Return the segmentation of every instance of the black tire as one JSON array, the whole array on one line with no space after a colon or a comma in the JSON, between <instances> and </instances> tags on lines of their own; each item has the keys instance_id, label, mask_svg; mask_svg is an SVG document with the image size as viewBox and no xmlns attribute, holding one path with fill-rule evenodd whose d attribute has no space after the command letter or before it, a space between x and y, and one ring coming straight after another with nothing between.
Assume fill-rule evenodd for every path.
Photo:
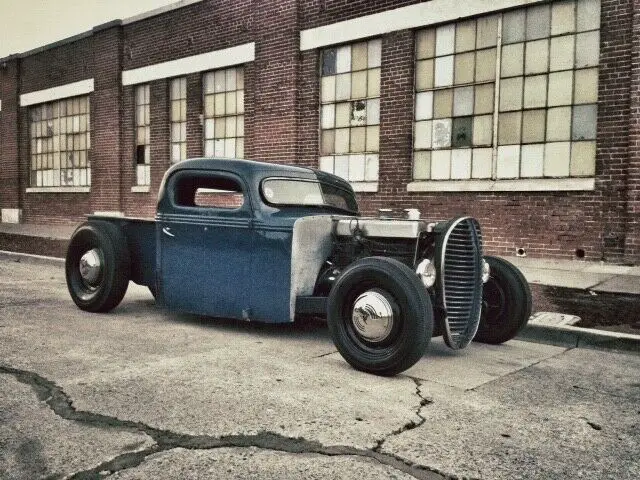
<instances>
[{"instance_id":1,"label":"black tire","mask_svg":"<svg viewBox=\"0 0 640 480\"><path fill-rule=\"evenodd\" d=\"M123 234L115 225L105 222L85 222L74 232L68 247L65 265L66 280L69 291L73 300L80 309L92 312L108 312L120 303L126 292L130 277L130 258L126 240ZM94 249L99 253L102 265L101 272L95 282L91 284L87 283L80 273L80 260L84 254Z\"/></svg>"},{"instance_id":2,"label":"black tire","mask_svg":"<svg viewBox=\"0 0 640 480\"><path fill-rule=\"evenodd\" d=\"M375 374L387 376L398 374L415 364L422 356L431 338L433 326L433 310L428 293L416 274L409 267L393 259L382 257L369 257L357 261L345 269L335 283L329 295L327 317L329 330L335 346L348 363L356 369ZM374 291L382 295L389 304L393 306L393 326L388 334L383 340L371 342L359 334L352 320L352 314L355 301L363 292Z\"/></svg>"},{"instance_id":3,"label":"black tire","mask_svg":"<svg viewBox=\"0 0 640 480\"><path fill-rule=\"evenodd\" d=\"M491 344L499 344L514 338L517 334L526 324L531 314L532 308L532 298L528 282L519 270L511 263L501 258L486 256L485 260L490 264L490 278L483 286L483 302L481 318L478 330L474 338L475 341Z\"/></svg>"}]
</instances>

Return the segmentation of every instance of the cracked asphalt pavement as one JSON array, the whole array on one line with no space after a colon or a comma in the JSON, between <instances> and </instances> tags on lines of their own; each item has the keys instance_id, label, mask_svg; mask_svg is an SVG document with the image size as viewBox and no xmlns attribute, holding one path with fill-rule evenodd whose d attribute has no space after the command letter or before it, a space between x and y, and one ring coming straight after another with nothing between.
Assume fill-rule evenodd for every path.
<instances>
[{"instance_id":1,"label":"cracked asphalt pavement","mask_svg":"<svg viewBox=\"0 0 640 480\"><path fill-rule=\"evenodd\" d=\"M377 377L352 370L335 351L324 324L314 321L282 326L259 325L171 313L158 308L148 290L132 284L122 304L110 314L88 314L77 309L67 294L62 267L0 260L0 479L68 478L83 479L112 477L124 479L225 478L309 478L316 479L407 478L430 479L453 478L587 478L640 479L640 355L566 348L515 341L500 346L474 345L461 352L450 352L439 339L433 339L424 358L404 374L393 378Z\"/></svg>"}]
</instances>

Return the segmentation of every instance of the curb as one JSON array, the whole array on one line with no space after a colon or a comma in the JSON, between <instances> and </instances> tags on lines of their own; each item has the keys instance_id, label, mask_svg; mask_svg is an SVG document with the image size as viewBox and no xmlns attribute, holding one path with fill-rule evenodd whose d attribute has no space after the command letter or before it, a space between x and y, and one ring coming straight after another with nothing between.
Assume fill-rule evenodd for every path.
<instances>
[{"instance_id":1,"label":"curb","mask_svg":"<svg viewBox=\"0 0 640 480\"><path fill-rule=\"evenodd\" d=\"M56 257L38 255L0 250L0 260L6 260L18 263L24 263L44 265L64 266L65 259Z\"/></svg>"},{"instance_id":2,"label":"curb","mask_svg":"<svg viewBox=\"0 0 640 480\"><path fill-rule=\"evenodd\" d=\"M517 335L516 339L538 343L541 343L570 348L584 348L600 350L613 350L636 353L640 354L640 335L606 331L589 328L576 327L572 326L554 326L529 324Z\"/></svg>"}]
</instances>

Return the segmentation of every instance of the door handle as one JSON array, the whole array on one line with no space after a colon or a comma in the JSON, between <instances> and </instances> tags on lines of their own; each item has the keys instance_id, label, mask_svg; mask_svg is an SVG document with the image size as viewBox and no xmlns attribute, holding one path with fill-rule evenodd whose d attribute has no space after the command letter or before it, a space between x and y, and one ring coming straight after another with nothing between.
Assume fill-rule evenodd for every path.
<instances>
[{"instance_id":1,"label":"door handle","mask_svg":"<svg viewBox=\"0 0 640 480\"><path fill-rule=\"evenodd\" d=\"M162 232L169 236L174 237L176 236L174 234L170 232L170 228L168 227L163 227L162 230Z\"/></svg>"}]
</instances>

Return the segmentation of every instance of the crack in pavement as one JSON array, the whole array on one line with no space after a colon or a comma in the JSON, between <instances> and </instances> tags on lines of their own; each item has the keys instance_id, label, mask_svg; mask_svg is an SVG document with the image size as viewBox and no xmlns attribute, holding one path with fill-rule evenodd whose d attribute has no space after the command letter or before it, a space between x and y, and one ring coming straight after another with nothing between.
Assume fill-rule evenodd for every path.
<instances>
[{"instance_id":1,"label":"crack in pavement","mask_svg":"<svg viewBox=\"0 0 640 480\"><path fill-rule=\"evenodd\" d=\"M426 419L421 413L423 408L427 405L432 404L434 400L424 397L421 391L422 381L418 378L407 376L411 378L415 384L416 395L420 398L420 402L415 414L419 419L417 422L413 420L410 421L403 426L395 430L376 442L376 445L373 449L374 452L380 452L384 443L390 438L401 434L409 430L419 427L425 423Z\"/></svg>"},{"instance_id":2,"label":"crack in pavement","mask_svg":"<svg viewBox=\"0 0 640 480\"><path fill-rule=\"evenodd\" d=\"M104 429L116 429L146 434L155 441L155 445L143 450L124 453L93 468L72 474L67 478L77 480L90 480L104 478L104 476L141 465L148 456L177 448L196 450L208 450L222 448L245 448L252 447L294 454L315 454L327 456L350 456L368 458L401 471L417 479L424 480L439 480L451 477L424 465L418 464L394 454L382 453L380 449L387 438L422 425L426 419L421 415L421 409L432 401L422 396L420 380L412 378L416 385L416 393L421 399L420 406L417 411L420 421L409 423L378 441L374 449L365 449L342 445L325 446L318 442L305 439L288 437L272 432L264 431L251 435L242 434L219 436L182 434L149 426L143 423L91 412L76 410L67 394L58 385L34 372L18 369L0 364L0 374L12 375L16 380L31 387L40 401L44 401L55 414L64 419L77 422Z\"/></svg>"}]
</instances>

